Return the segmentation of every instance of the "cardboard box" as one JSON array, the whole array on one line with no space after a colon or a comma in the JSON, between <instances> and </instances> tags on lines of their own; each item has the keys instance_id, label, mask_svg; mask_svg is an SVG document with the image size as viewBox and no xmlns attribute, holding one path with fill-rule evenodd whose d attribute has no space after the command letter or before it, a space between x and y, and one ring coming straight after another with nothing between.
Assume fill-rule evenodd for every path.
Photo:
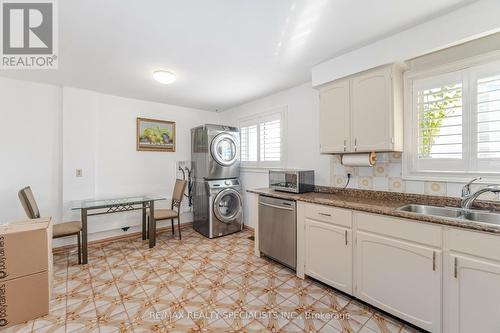
<instances>
[{"instance_id":1,"label":"cardboard box","mask_svg":"<svg viewBox=\"0 0 500 333\"><path fill-rule=\"evenodd\" d=\"M42 272L5 281L0 283L0 329L21 323L42 316L47 315L49 311L49 294L48 271Z\"/></svg>"},{"instance_id":2,"label":"cardboard box","mask_svg":"<svg viewBox=\"0 0 500 333\"><path fill-rule=\"evenodd\" d=\"M30 220L13 222L6 224L0 225L0 329L27 321L48 314L52 275L52 255L51 250L52 228L52 222L50 218L42 218Z\"/></svg>"}]
</instances>

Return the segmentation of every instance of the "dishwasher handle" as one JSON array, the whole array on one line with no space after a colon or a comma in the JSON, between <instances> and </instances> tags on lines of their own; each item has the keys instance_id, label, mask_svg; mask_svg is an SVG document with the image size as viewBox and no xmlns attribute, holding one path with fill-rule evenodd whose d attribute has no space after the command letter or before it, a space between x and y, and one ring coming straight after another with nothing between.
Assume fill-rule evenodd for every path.
<instances>
[{"instance_id":1,"label":"dishwasher handle","mask_svg":"<svg viewBox=\"0 0 500 333\"><path fill-rule=\"evenodd\" d=\"M292 207L288 207L276 205L263 202L259 202L259 205L267 206L270 207L285 210L294 211L294 208Z\"/></svg>"}]
</instances>

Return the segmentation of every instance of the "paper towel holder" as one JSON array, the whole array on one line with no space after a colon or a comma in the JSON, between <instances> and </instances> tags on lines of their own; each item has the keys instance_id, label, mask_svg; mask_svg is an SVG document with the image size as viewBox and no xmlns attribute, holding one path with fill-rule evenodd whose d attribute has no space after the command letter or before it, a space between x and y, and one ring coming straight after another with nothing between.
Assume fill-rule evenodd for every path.
<instances>
[{"instance_id":1,"label":"paper towel holder","mask_svg":"<svg viewBox=\"0 0 500 333\"><path fill-rule=\"evenodd\" d=\"M362 167L369 166L367 167L372 167L376 164L377 160L377 156L375 152L371 152L369 153L364 153L346 154L342 154L341 157L341 164L345 166Z\"/></svg>"}]
</instances>

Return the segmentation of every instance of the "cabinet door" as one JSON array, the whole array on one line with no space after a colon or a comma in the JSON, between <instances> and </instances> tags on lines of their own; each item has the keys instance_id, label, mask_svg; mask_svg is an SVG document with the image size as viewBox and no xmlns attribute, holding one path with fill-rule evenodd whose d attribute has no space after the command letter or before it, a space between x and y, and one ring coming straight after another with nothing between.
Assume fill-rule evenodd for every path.
<instances>
[{"instance_id":1,"label":"cabinet door","mask_svg":"<svg viewBox=\"0 0 500 333\"><path fill-rule=\"evenodd\" d=\"M391 91L392 87L391 72L391 68L387 67L380 70L368 72L367 74L357 76L352 79L352 106L351 111L352 127L351 137L353 150L359 152L364 152L389 150L393 150L393 106L391 101L392 95Z\"/></svg>"},{"instance_id":2,"label":"cabinet door","mask_svg":"<svg viewBox=\"0 0 500 333\"><path fill-rule=\"evenodd\" d=\"M431 332L441 332L441 251L426 247L418 244L358 231L356 235L356 288L355 295L359 298L400 318Z\"/></svg>"},{"instance_id":3,"label":"cabinet door","mask_svg":"<svg viewBox=\"0 0 500 333\"><path fill-rule=\"evenodd\" d=\"M320 123L319 127L320 131L320 153L331 153L349 151L350 115L350 111L349 80L341 80L321 89L320 94L320 113L319 117Z\"/></svg>"},{"instance_id":4,"label":"cabinet door","mask_svg":"<svg viewBox=\"0 0 500 333\"><path fill-rule=\"evenodd\" d=\"M455 255L447 255L448 266L447 273L444 278L446 291L445 294L445 332L462 333L476 332L489 333L495 333L500 332L500 263L478 258Z\"/></svg>"},{"instance_id":5,"label":"cabinet door","mask_svg":"<svg viewBox=\"0 0 500 333\"><path fill-rule=\"evenodd\" d=\"M322 222L306 219L305 224L305 273L310 276L319 280L331 286L347 293L352 294L352 230Z\"/></svg>"}]
</instances>

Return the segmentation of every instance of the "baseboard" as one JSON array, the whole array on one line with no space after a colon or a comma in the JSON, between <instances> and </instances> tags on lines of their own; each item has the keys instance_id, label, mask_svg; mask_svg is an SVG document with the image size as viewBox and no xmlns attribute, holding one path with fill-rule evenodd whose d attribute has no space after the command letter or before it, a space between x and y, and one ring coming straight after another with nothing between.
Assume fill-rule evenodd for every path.
<instances>
[{"instance_id":1,"label":"baseboard","mask_svg":"<svg viewBox=\"0 0 500 333\"><path fill-rule=\"evenodd\" d=\"M129 234L117 236L110 237L96 240L88 242L88 247L99 245L125 239L134 238L138 237L142 235L142 231L137 231L139 232L134 232ZM53 254L64 252L77 248L76 243L71 245L66 245L53 248L52 251ZM157 228L157 232L171 231L172 229L170 225L165 227ZM192 226L192 222L190 222L181 224L181 230Z\"/></svg>"},{"instance_id":2,"label":"baseboard","mask_svg":"<svg viewBox=\"0 0 500 333\"><path fill-rule=\"evenodd\" d=\"M251 231L255 232L255 229L252 227L245 225L244 224L243 228Z\"/></svg>"}]
</instances>

